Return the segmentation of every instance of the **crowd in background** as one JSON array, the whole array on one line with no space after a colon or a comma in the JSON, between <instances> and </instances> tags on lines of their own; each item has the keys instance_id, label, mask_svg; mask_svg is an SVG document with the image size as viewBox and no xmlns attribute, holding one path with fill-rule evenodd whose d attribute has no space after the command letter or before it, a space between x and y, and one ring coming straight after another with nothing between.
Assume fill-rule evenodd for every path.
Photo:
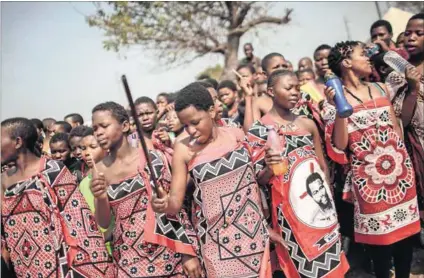
<instances>
[{"instance_id":1,"label":"crowd in background","mask_svg":"<svg viewBox=\"0 0 424 278\"><path fill-rule=\"evenodd\" d=\"M218 81L206 75L174 93L159 93L155 99L136 95L135 106L137 119L122 105L111 101L98 104L92 110L91 126L85 126L83 117L77 113L66 115L63 120L14 118L6 119L1 122L2 205L2 273L8 277L238 277L343 277L349 272L349 246L360 245L368 263L364 268L378 278L409 277L414 248L424 248L424 13L412 16L403 32L394 39L390 23L380 19L370 26L371 43L344 41L332 46L325 44L318 46L311 57L301 58L296 65L281 53L273 52L262 58L255 56L253 44L243 45L245 56L234 71L236 79ZM337 92L325 83L330 72L342 80L344 96L354 112L346 118L339 115L334 99ZM410 63L405 72L399 72L386 63L384 57L391 50ZM141 134L136 129L136 119L140 122ZM149 151L143 152L142 139Z\"/></svg>"}]
</instances>

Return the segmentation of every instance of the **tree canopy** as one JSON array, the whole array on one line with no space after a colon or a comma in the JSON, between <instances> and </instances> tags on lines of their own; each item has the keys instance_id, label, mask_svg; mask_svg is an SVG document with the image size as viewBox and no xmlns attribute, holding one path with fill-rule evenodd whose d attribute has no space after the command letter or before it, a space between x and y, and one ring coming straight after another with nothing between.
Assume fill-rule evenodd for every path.
<instances>
[{"instance_id":1,"label":"tree canopy","mask_svg":"<svg viewBox=\"0 0 424 278\"><path fill-rule=\"evenodd\" d=\"M248 1L250 2L234 2L219 1L215 2L94 2L97 10L95 14L86 17L89 26L97 27L105 31L104 47L109 50L119 51L122 47L133 46L141 46L143 50L152 50L162 64L171 65L186 63L210 53L219 53L225 57L225 67L224 74L230 72L229 68L237 65L237 54L241 35L262 24L285 24L289 22L292 10L287 10L280 16L276 17L268 15L270 3Z\"/></svg>"}]
</instances>

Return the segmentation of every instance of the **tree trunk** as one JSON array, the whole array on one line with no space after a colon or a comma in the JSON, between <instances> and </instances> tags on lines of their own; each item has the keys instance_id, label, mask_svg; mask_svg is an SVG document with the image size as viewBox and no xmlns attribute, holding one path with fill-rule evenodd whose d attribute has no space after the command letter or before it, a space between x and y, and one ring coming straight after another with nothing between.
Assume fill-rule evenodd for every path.
<instances>
[{"instance_id":1,"label":"tree trunk","mask_svg":"<svg viewBox=\"0 0 424 278\"><path fill-rule=\"evenodd\" d=\"M240 40L240 36L238 35L229 35L228 37L227 44L228 46L225 52L225 60L224 69L220 79L221 81L227 79L236 81L236 77L235 75L232 71L232 69L236 69L238 65L238 52Z\"/></svg>"}]
</instances>

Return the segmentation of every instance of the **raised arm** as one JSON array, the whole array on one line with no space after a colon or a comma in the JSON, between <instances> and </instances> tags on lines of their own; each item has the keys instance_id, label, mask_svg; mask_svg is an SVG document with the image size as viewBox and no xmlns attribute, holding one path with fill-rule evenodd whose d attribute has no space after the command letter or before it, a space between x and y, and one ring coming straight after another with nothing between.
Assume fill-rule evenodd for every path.
<instances>
[{"instance_id":1,"label":"raised arm","mask_svg":"<svg viewBox=\"0 0 424 278\"><path fill-rule=\"evenodd\" d=\"M112 218L111 209L108 198L107 192L108 184L104 175L102 172L97 172L95 169L93 172L93 178L91 181L90 188L95 198L94 200L95 210L95 216L96 220L100 227L107 229L110 225Z\"/></svg>"}]
</instances>

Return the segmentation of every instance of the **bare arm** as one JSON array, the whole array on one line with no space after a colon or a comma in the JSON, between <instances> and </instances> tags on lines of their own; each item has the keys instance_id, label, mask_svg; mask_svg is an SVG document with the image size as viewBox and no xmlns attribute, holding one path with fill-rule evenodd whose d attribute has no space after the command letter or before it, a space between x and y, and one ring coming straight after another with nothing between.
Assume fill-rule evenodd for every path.
<instances>
[{"instance_id":1,"label":"bare arm","mask_svg":"<svg viewBox=\"0 0 424 278\"><path fill-rule=\"evenodd\" d=\"M184 199L188 180L188 170L187 165L185 159L187 157L188 149L182 142L177 142L174 149L174 153L172 161L172 167L173 171L171 185L168 199L168 203L165 212L171 214L175 214L179 212L183 204Z\"/></svg>"},{"instance_id":2,"label":"bare arm","mask_svg":"<svg viewBox=\"0 0 424 278\"><path fill-rule=\"evenodd\" d=\"M96 220L100 227L107 229L110 225L112 217L111 212L109 201L107 198L95 198L94 202L95 206L95 216Z\"/></svg>"},{"instance_id":3,"label":"bare arm","mask_svg":"<svg viewBox=\"0 0 424 278\"><path fill-rule=\"evenodd\" d=\"M343 151L347 148L348 144L348 138L347 119L345 118L340 118L337 113L336 115L333 132L332 133L332 140L336 148L342 151ZM329 87L325 87L325 88L324 92L327 97L327 101L334 106L334 101L335 91L333 88Z\"/></svg>"},{"instance_id":4,"label":"bare arm","mask_svg":"<svg viewBox=\"0 0 424 278\"><path fill-rule=\"evenodd\" d=\"M112 217L110 204L108 198L107 192L108 184L104 175L102 172L97 172L95 169L93 172L93 178L90 184L90 188L95 198L94 200L95 210L95 216L96 220L100 227L107 229L110 225ZM100 170L101 171L104 169Z\"/></svg>"},{"instance_id":5,"label":"bare arm","mask_svg":"<svg viewBox=\"0 0 424 278\"><path fill-rule=\"evenodd\" d=\"M243 126L243 130L247 133L250 128L253 124L254 120L253 113L253 97L251 96L246 95L245 98L245 114Z\"/></svg>"},{"instance_id":6,"label":"bare arm","mask_svg":"<svg viewBox=\"0 0 424 278\"><path fill-rule=\"evenodd\" d=\"M261 111L260 106L262 99L257 97L253 103L252 109L253 115L253 123L261 118Z\"/></svg>"}]
</instances>

